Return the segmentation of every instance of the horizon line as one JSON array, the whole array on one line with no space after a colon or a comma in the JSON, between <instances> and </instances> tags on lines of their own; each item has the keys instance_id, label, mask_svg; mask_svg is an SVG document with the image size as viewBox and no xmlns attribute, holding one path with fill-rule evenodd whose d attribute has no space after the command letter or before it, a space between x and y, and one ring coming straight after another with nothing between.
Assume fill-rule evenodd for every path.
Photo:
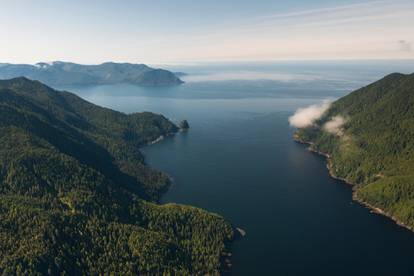
<instances>
[{"instance_id":1,"label":"horizon line","mask_svg":"<svg viewBox=\"0 0 414 276\"><path fill-rule=\"evenodd\" d=\"M226 64L231 63L261 63L284 62L332 62L339 61L343 62L360 61L414 61L414 58L402 58L396 57L398 58L287 58L265 59L253 59L215 60L196 60L192 61L172 62L157 62L145 61L139 62L120 60L119 61L113 60L106 60L98 62L90 62L92 63L84 62L72 61L64 60L44 61L21 63L23 62L14 63L11 61L1 61L0 64L23 65L34 65L41 63L46 63L48 64L60 62L65 63L72 63L82 65L99 65L107 63L116 63L120 64L124 63L128 64L159 65L187 65L210 64L218 64L222 63Z\"/></svg>"}]
</instances>

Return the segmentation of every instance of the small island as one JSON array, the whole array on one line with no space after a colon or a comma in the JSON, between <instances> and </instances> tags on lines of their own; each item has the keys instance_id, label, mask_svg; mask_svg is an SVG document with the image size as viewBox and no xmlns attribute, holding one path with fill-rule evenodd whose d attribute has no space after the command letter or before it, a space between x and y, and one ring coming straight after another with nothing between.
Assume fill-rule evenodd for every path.
<instances>
[{"instance_id":1,"label":"small island","mask_svg":"<svg viewBox=\"0 0 414 276\"><path fill-rule=\"evenodd\" d=\"M189 129L190 128L189 124L187 120L182 120L178 125L181 130L185 131Z\"/></svg>"}]
</instances>

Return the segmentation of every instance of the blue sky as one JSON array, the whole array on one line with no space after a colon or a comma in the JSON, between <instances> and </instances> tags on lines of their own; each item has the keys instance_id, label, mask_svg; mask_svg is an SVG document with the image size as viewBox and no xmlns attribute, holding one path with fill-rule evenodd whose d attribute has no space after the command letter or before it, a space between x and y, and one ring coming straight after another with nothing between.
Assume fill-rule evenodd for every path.
<instances>
[{"instance_id":1,"label":"blue sky","mask_svg":"<svg viewBox=\"0 0 414 276\"><path fill-rule=\"evenodd\" d=\"M188 0L124 1L91 0L87 1L33 0L1 0L0 33L3 42L0 48L0 62L33 63L40 61L66 60L82 63L97 63L105 61L140 62L158 64L227 61L248 61L330 59L414 59L414 0L331 1L317 0L275 1L265 0L255 1L227 0L192 1Z\"/></svg>"}]
</instances>

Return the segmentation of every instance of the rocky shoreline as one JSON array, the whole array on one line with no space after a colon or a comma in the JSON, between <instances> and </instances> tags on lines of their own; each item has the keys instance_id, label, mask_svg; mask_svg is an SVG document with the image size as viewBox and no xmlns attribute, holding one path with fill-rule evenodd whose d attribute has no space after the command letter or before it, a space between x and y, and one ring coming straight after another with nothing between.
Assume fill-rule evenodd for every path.
<instances>
[{"instance_id":1,"label":"rocky shoreline","mask_svg":"<svg viewBox=\"0 0 414 276\"><path fill-rule=\"evenodd\" d=\"M146 146L147 145L152 145L157 143L163 140L168 137L173 136L177 133L180 132L185 132L187 131L189 127L184 128L182 127L178 127L178 130L174 132L170 132L165 134L166 135L161 135L155 139L151 141L147 142ZM188 122L186 121L187 126L188 126Z\"/></svg>"},{"instance_id":2,"label":"rocky shoreline","mask_svg":"<svg viewBox=\"0 0 414 276\"><path fill-rule=\"evenodd\" d=\"M357 197L355 192L355 188L356 184L349 181L345 179L335 175L332 170L332 162L331 157L329 154L316 150L311 147L315 144L309 141L305 141L301 139L295 134L293 138L295 142L309 146L307 149L310 151L325 157L326 159L326 166L331 177L335 179L339 180L353 187L352 190L352 200L358 203L366 208L370 210L370 212L376 214L384 216L394 221L397 225L407 229L414 232L414 228L407 225L400 221L396 218L382 209L371 204Z\"/></svg>"},{"instance_id":3,"label":"rocky shoreline","mask_svg":"<svg viewBox=\"0 0 414 276\"><path fill-rule=\"evenodd\" d=\"M229 246L224 250L226 251L221 252L221 262L223 267L223 271L221 271L227 275L230 271L232 266L233 265L231 260L232 254ZM247 232L243 229L239 227L235 227L234 225L234 237L232 241L230 242L232 243L237 240L240 239L244 238L247 234Z\"/></svg>"},{"instance_id":4,"label":"rocky shoreline","mask_svg":"<svg viewBox=\"0 0 414 276\"><path fill-rule=\"evenodd\" d=\"M155 144L163 140L167 137L173 136L177 133L174 132L170 132L172 133L168 133L164 135L161 135L154 140L148 142L146 145L149 145L147 146Z\"/></svg>"}]
</instances>

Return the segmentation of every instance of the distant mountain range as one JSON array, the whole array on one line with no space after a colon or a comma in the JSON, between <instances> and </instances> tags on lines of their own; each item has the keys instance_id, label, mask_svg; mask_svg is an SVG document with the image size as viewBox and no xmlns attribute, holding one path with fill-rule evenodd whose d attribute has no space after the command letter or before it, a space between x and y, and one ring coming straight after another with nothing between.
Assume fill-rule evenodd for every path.
<instances>
[{"instance_id":1,"label":"distant mountain range","mask_svg":"<svg viewBox=\"0 0 414 276\"><path fill-rule=\"evenodd\" d=\"M167 70L152 68L144 64L118 63L108 62L97 65L84 65L67 62L56 61L51 63L47 63L41 62L34 65L24 64L18 64L0 63L0 79L8 79L23 76L34 80L38 80L52 86L79 85L93 85L104 84L127 83L143 86L169 86L182 84L184 82L179 78L180 74L175 74Z\"/></svg>"}]
</instances>

